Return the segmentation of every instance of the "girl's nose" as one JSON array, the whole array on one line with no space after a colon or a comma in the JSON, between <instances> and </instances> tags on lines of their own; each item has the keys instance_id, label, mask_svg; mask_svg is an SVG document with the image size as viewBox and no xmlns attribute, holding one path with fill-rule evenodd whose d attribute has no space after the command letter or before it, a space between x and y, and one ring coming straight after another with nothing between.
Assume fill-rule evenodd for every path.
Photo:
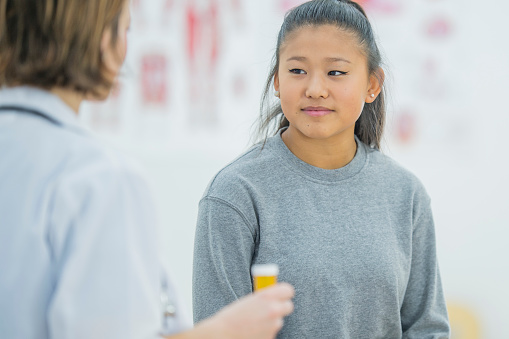
<instances>
[{"instance_id":1,"label":"girl's nose","mask_svg":"<svg viewBox=\"0 0 509 339\"><path fill-rule=\"evenodd\" d=\"M328 96L328 90L326 85L325 80L323 77L316 75L318 76L313 76L311 77L306 89L306 97L316 99L321 97L322 98L327 98Z\"/></svg>"}]
</instances>

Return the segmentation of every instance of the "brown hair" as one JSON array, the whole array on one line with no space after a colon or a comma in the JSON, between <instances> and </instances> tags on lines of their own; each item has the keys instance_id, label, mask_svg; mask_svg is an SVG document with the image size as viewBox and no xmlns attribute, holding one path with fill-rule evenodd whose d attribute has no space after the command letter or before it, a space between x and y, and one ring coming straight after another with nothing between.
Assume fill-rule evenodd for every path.
<instances>
[{"instance_id":1,"label":"brown hair","mask_svg":"<svg viewBox=\"0 0 509 339\"><path fill-rule=\"evenodd\" d=\"M99 88L111 88L113 79L108 74L101 59L101 42L104 31L111 28L112 44L117 42L118 21L126 0L0 0L0 86L30 85L47 89L61 87L96 96L100 93Z\"/></svg>"}]
</instances>

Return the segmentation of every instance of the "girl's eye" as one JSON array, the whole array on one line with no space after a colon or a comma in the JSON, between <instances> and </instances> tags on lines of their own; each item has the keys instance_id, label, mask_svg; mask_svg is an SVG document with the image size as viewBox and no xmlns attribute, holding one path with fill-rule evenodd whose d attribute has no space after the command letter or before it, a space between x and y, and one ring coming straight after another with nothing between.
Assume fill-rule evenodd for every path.
<instances>
[{"instance_id":1,"label":"girl's eye","mask_svg":"<svg viewBox=\"0 0 509 339\"><path fill-rule=\"evenodd\" d=\"M295 74L305 74L305 71L301 69L290 69L289 72Z\"/></svg>"},{"instance_id":2,"label":"girl's eye","mask_svg":"<svg viewBox=\"0 0 509 339\"><path fill-rule=\"evenodd\" d=\"M343 75L347 74L347 72L337 71L332 71L328 72L328 75L335 76Z\"/></svg>"}]
</instances>

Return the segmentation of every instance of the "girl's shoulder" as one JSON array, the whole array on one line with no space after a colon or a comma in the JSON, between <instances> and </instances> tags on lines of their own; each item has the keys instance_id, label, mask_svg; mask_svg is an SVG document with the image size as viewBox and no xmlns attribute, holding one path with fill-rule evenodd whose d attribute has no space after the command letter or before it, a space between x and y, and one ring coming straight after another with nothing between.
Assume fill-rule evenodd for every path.
<instances>
[{"instance_id":1,"label":"girl's shoulder","mask_svg":"<svg viewBox=\"0 0 509 339\"><path fill-rule=\"evenodd\" d=\"M412 171L392 157L387 154L375 149L372 149L366 146L368 149L369 159L366 171L369 175L376 176L378 181L389 183L397 187L404 187L414 192L419 192L427 196L424 185L417 175Z\"/></svg>"},{"instance_id":2,"label":"girl's shoulder","mask_svg":"<svg viewBox=\"0 0 509 339\"><path fill-rule=\"evenodd\" d=\"M222 195L223 192L244 191L256 184L263 182L261 179L268 179L268 174L275 166L276 158L268 145L262 142L254 145L248 150L243 153L222 168L211 180L203 196L212 195Z\"/></svg>"}]
</instances>

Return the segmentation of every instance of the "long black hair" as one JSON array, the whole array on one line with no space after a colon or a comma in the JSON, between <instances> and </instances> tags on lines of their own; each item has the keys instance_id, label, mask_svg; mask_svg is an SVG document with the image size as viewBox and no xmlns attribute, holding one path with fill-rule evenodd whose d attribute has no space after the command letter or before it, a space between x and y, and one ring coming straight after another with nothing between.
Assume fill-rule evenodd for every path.
<instances>
[{"instance_id":1,"label":"long black hair","mask_svg":"<svg viewBox=\"0 0 509 339\"><path fill-rule=\"evenodd\" d=\"M279 129L289 126L289 122L284 115L279 101L274 103L271 99L274 78L279 67L281 46L291 32L304 26L334 25L342 30L353 33L357 38L367 59L368 67L368 74L376 76L381 86L381 91L372 103L366 103L360 116L355 125L355 135L364 143L379 150L385 122L386 109L383 73L379 72L382 62L381 55L376 43L373 31L365 12L359 4L349 0L313 0L291 9L286 15L278 35L277 45L272 64L271 70L267 79L261 102L258 136L266 140L269 134L277 133Z\"/></svg>"}]
</instances>

